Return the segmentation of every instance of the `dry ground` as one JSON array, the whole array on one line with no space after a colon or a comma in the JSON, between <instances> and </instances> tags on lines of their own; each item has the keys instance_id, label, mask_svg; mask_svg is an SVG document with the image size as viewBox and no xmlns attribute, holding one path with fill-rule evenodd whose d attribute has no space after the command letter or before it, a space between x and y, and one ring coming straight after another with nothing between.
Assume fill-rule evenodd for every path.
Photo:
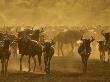
<instances>
[{"instance_id":1,"label":"dry ground","mask_svg":"<svg viewBox=\"0 0 110 82\"><path fill-rule=\"evenodd\" d=\"M88 62L88 69L87 73L83 73L82 70L82 63L80 57L75 55L71 56L59 57L53 57L52 61L51 62L51 73L50 75L46 75L44 72L40 72L38 67L37 65L36 71L35 73L31 72L32 73L26 72L28 67L28 65L25 61L27 61L25 56L25 59L24 64L23 66L24 70L21 74L19 71L19 59L18 61L19 57L16 61L14 60L13 59L13 58L10 59L9 64L8 75L5 77L4 77L0 75L0 82L110 82L110 63L104 62L106 63L102 63L97 59L92 59L90 58Z\"/></svg>"}]
</instances>

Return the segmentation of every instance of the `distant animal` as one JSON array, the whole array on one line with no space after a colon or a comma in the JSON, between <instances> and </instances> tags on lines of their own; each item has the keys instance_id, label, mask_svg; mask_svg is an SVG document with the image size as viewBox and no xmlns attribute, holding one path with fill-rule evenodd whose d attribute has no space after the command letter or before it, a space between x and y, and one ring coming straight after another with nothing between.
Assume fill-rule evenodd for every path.
<instances>
[{"instance_id":1,"label":"distant animal","mask_svg":"<svg viewBox=\"0 0 110 82\"><path fill-rule=\"evenodd\" d=\"M103 31L105 30L103 30L102 29L101 34L104 36L105 40L104 48L105 46L104 50L108 52L108 62L110 62L110 32L104 33Z\"/></svg>"},{"instance_id":2,"label":"distant animal","mask_svg":"<svg viewBox=\"0 0 110 82\"><path fill-rule=\"evenodd\" d=\"M58 55L59 57L59 53L61 49L61 53L64 57L63 49L62 49L64 44L69 44L67 43L71 44L71 49L72 47L71 53L73 53L74 47L74 43L79 40L80 40L81 37L83 33L82 31L72 30L66 30L68 31L61 32L57 35L54 37L54 39L58 44Z\"/></svg>"},{"instance_id":3,"label":"distant animal","mask_svg":"<svg viewBox=\"0 0 110 82\"><path fill-rule=\"evenodd\" d=\"M97 46L99 46L100 58L101 62L105 61L105 53L107 50L107 46L105 45L105 41L96 41L100 44Z\"/></svg>"},{"instance_id":4,"label":"distant animal","mask_svg":"<svg viewBox=\"0 0 110 82\"><path fill-rule=\"evenodd\" d=\"M7 34L1 33L0 34L0 41L1 41L5 38L3 37Z\"/></svg>"},{"instance_id":5,"label":"distant animal","mask_svg":"<svg viewBox=\"0 0 110 82\"><path fill-rule=\"evenodd\" d=\"M44 57L45 68L45 72L49 74L50 72L50 63L51 59L54 54L54 48L52 47L55 43L53 41L51 42L46 42L42 44L44 46L43 51L44 55L43 53Z\"/></svg>"},{"instance_id":6,"label":"distant animal","mask_svg":"<svg viewBox=\"0 0 110 82\"><path fill-rule=\"evenodd\" d=\"M104 33L103 31L105 30L102 30L101 33L105 38L106 44L110 44L110 32Z\"/></svg>"},{"instance_id":7,"label":"distant animal","mask_svg":"<svg viewBox=\"0 0 110 82\"><path fill-rule=\"evenodd\" d=\"M2 71L0 72L4 75L6 75L7 72L8 62L11 54L9 48L10 44L11 44L9 39L4 39L4 40L0 42L0 58L2 66Z\"/></svg>"},{"instance_id":8,"label":"distant animal","mask_svg":"<svg viewBox=\"0 0 110 82\"><path fill-rule=\"evenodd\" d=\"M93 42L95 40L92 36L92 39L83 39L81 38L82 43L80 45L78 49L78 52L80 55L81 56L84 67L83 73L84 72L88 71L87 70L87 62L89 57L91 53L91 45L90 47L91 42Z\"/></svg>"},{"instance_id":9,"label":"distant animal","mask_svg":"<svg viewBox=\"0 0 110 82\"><path fill-rule=\"evenodd\" d=\"M17 42L17 37L14 35L10 35L8 34L7 36L10 40L11 44L10 45L10 50L13 57L17 59L18 55L17 53L18 47L17 43L16 40Z\"/></svg>"},{"instance_id":10,"label":"distant animal","mask_svg":"<svg viewBox=\"0 0 110 82\"><path fill-rule=\"evenodd\" d=\"M18 45L15 39L10 45L10 52L11 50L12 57L17 59L18 57L18 52L17 54L18 49Z\"/></svg>"},{"instance_id":11,"label":"distant animal","mask_svg":"<svg viewBox=\"0 0 110 82\"><path fill-rule=\"evenodd\" d=\"M41 61L42 51L42 47L39 42L32 40L26 37L21 37L23 38L19 38L18 41L19 54L21 54L20 63L20 71L22 71L22 60L24 56L29 56L29 61L28 59L29 67L29 73L31 71L30 66L30 58L32 57L34 61L34 67L33 71L35 71L36 65L36 60L35 56L38 56L38 60L40 68L41 68Z\"/></svg>"},{"instance_id":12,"label":"distant animal","mask_svg":"<svg viewBox=\"0 0 110 82\"><path fill-rule=\"evenodd\" d=\"M105 52L108 52L108 61L110 61L110 45L109 44L107 45L105 41L97 41L99 44L99 48L100 56L100 60L101 62L105 62Z\"/></svg>"}]
</instances>

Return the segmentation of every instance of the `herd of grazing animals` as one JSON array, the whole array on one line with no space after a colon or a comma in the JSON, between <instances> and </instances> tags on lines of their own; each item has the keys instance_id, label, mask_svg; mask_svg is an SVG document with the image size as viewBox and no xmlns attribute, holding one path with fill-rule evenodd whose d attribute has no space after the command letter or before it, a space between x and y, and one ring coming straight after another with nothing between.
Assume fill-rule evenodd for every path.
<instances>
[{"instance_id":1,"label":"herd of grazing animals","mask_svg":"<svg viewBox=\"0 0 110 82\"><path fill-rule=\"evenodd\" d=\"M31 70L30 61L31 57L33 58L34 62L34 67L33 72L35 72L36 64L36 57L34 56L39 56L37 57L38 59L39 65L42 71L41 60L42 53L44 56L45 72L48 73L50 73L50 61L52 57L54 54L54 50L53 45L56 44L52 41L47 41L45 42L41 41L40 43L39 38L39 36L41 32L42 32L44 31L40 31L38 28L38 30L34 30L34 31L27 29L29 30L22 31L18 33L18 37L16 37L16 36L12 38L12 35L0 33L2 34L0 35L2 39L1 41L0 50L0 56L2 67L2 74L5 75L6 75L7 71L8 62L11 54L9 47L13 45L13 43L17 43L18 44L19 54L21 54L20 61L20 71L24 70L22 68L22 60L24 56L28 56L29 57L28 61L29 67L29 73ZM35 38L36 37L38 38Z\"/></svg>"},{"instance_id":2,"label":"herd of grazing animals","mask_svg":"<svg viewBox=\"0 0 110 82\"><path fill-rule=\"evenodd\" d=\"M45 67L45 71L48 75L50 72L50 63L51 59L54 54L55 51L53 46L54 46L57 41L58 45L58 54L59 56L59 51L60 49L63 56L64 54L62 49L63 45L63 44L70 43L72 48L72 49L71 53L73 51L74 47L73 45L76 41L81 40L80 47L79 45L78 52L81 57L84 68L83 72L86 72L87 70L87 62L92 51L91 47L91 43L96 39L92 37L91 39L85 39L83 38L84 32L80 31L69 30L65 32L61 32L54 37L53 40L49 41L45 41L45 39L41 40L40 33L41 35L44 31L44 29L39 30L41 29L34 30L26 29L26 30L18 32L18 36L11 35L6 33L5 34L1 33L0 34L0 58L2 66L2 72L0 72L4 75L6 75L7 71L8 63L11 53L9 47L14 44L12 43L16 43L18 44L19 54L21 54L20 61L20 70L22 73L22 61L24 56L28 56L29 72L31 71L31 65L30 60L32 57L34 61L34 65L33 72L35 72L36 66L36 61L37 61L35 56L37 56L39 64L40 69L42 70L41 61L42 54L43 54ZM105 60L105 53L107 50L109 56L110 54L110 37L110 33L103 33L103 31L100 33L105 37L105 41L97 41L99 45L100 59L103 63ZM107 59L110 61L110 58Z\"/></svg>"}]
</instances>

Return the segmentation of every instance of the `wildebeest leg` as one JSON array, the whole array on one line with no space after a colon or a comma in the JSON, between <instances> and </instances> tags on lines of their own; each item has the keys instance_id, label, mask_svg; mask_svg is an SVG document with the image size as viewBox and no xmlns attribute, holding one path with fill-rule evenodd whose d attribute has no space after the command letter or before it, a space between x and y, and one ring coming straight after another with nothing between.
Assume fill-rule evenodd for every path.
<instances>
[{"instance_id":1,"label":"wildebeest leg","mask_svg":"<svg viewBox=\"0 0 110 82\"><path fill-rule=\"evenodd\" d=\"M87 70L87 61L85 59L84 64L84 74Z\"/></svg>"},{"instance_id":2,"label":"wildebeest leg","mask_svg":"<svg viewBox=\"0 0 110 82\"><path fill-rule=\"evenodd\" d=\"M45 53L44 58L45 67L45 71L47 74L47 70L48 64L47 65L48 62L48 58Z\"/></svg>"},{"instance_id":3,"label":"wildebeest leg","mask_svg":"<svg viewBox=\"0 0 110 82\"><path fill-rule=\"evenodd\" d=\"M6 59L4 60L5 64L4 62L5 66L5 76L7 72L8 62L9 59Z\"/></svg>"},{"instance_id":4,"label":"wildebeest leg","mask_svg":"<svg viewBox=\"0 0 110 82\"><path fill-rule=\"evenodd\" d=\"M60 48L62 55L63 56L64 56L63 49L63 43L60 44Z\"/></svg>"},{"instance_id":5,"label":"wildebeest leg","mask_svg":"<svg viewBox=\"0 0 110 82\"><path fill-rule=\"evenodd\" d=\"M59 49L60 44L58 40L58 55L59 57L60 47Z\"/></svg>"},{"instance_id":6,"label":"wildebeest leg","mask_svg":"<svg viewBox=\"0 0 110 82\"><path fill-rule=\"evenodd\" d=\"M15 48L16 60L18 58L17 47L17 43Z\"/></svg>"},{"instance_id":7,"label":"wildebeest leg","mask_svg":"<svg viewBox=\"0 0 110 82\"><path fill-rule=\"evenodd\" d=\"M22 60L24 56L25 55L21 55L20 62L20 72L22 72Z\"/></svg>"},{"instance_id":8,"label":"wildebeest leg","mask_svg":"<svg viewBox=\"0 0 110 82\"><path fill-rule=\"evenodd\" d=\"M100 61L103 62L103 52L100 52Z\"/></svg>"},{"instance_id":9,"label":"wildebeest leg","mask_svg":"<svg viewBox=\"0 0 110 82\"><path fill-rule=\"evenodd\" d=\"M49 57L47 57L47 62L46 73L49 74L50 73L49 66Z\"/></svg>"},{"instance_id":10,"label":"wildebeest leg","mask_svg":"<svg viewBox=\"0 0 110 82\"><path fill-rule=\"evenodd\" d=\"M84 73L85 65L84 58L82 58L83 67L83 71Z\"/></svg>"},{"instance_id":11,"label":"wildebeest leg","mask_svg":"<svg viewBox=\"0 0 110 82\"><path fill-rule=\"evenodd\" d=\"M30 64L30 60L31 56L29 56L28 65L29 63L29 73L31 71Z\"/></svg>"},{"instance_id":12,"label":"wildebeest leg","mask_svg":"<svg viewBox=\"0 0 110 82\"><path fill-rule=\"evenodd\" d=\"M38 58L40 69L42 72L41 60L41 55L38 55Z\"/></svg>"},{"instance_id":13,"label":"wildebeest leg","mask_svg":"<svg viewBox=\"0 0 110 82\"><path fill-rule=\"evenodd\" d=\"M14 53L16 60L18 58L17 49L15 48L13 52Z\"/></svg>"},{"instance_id":14,"label":"wildebeest leg","mask_svg":"<svg viewBox=\"0 0 110 82\"><path fill-rule=\"evenodd\" d=\"M85 73L87 70L87 60L85 60Z\"/></svg>"},{"instance_id":15,"label":"wildebeest leg","mask_svg":"<svg viewBox=\"0 0 110 82\"><path fill-rule=\"evenodd\" d=\"M87 62L85 58L82 58L82 60L84 67L83 72L85 73L87 70Z\"/></svg>"},{"instance_id":16,"label":"wildebeest leg","mask_svg":"<svg viewBox=\"0 0 110 82\"><path fill-rule=\"evenodd\" d=\"M35 72L36 64L36 60L35 56L33 57L34 63L34 67L33 72Z\"/></svg>"},{"instance_id":17,"label":"wildebeest leg","mask_svg":"<svg viewBox=\"0 0 110 82\"><path fill-rule=\"evenodd\" d=\"M50 62L53 55L54 54L48 56L50 57L47 57L47 62L48 72L46 73L50 74Z\"/></svg>"},{"instance_id":18,"label":"wildebeest leg","mask_svg":"<svg viewBox=\"0 0 110 82\"><path fill-rule=\"evenodd\" d=\"M105 51L103 54L103 60L105 63Z\"/></svg>"},{"instance_id":19,"label":"wildebeest leg","mask_svg":"<svg viewBox=\"0 0 110 82\"><path fill-rule=\"evenodd\" d=\"M50 60L52 59L48 58L48 74L50 74Z\"/></svg>"},{"instance_id":20,"label":"wildebeest leg","mask_svg":"<svg viewBox=\"0 0 110 82\"><path fill-rule=\"evenodd\" d=\"M48 74L50 74L50 58L47 56L45 59L45 72Z\"/></svg>"},{"instance_id":21,"label":"wildebeest leg","mask_svg":"<svg viewBox=\"0 0 110 82\"><path fill-rule=\"evenodd\" d=\"M72 50L71 48L71 54L73 54L74 47L74 43L72 42L71 41L71 46Z\"/></svg>"},{"instance_id":22,"label":"wildebeest leg","mask_svg":"<svg viewBox=\"0 0 110 82\"><path fill-rule=\"evenodd\" d=\"M108 62L110 62L110 51L108 51Z\"/></svg>"},{"instance_id":23,"label":"wildebeest leg","mask_svg":"<svg viewBox=\"0 0 110 82\"><path fill-rule=\"evenodd\" d=\"M50 62L53 55L54 54L50 55L49 59L48 60L48 65L49 75L50 73Z\"/></svg>"},{"instance_id":24,"label":"wildebeest leg","mask_svg":"<svg viewBox=\"0 0 110 82\"><path fill-rule=\"evenodd\" d=\"M1 74L4 75L4 59L1 59L2 69Z\"/></svg>"},{"instance_id":25,"label":"wildebeest leg","mask_svg":"<svg viewBox=\"0 0 110 82\"><path fill-rule=\"evenodd\" d=\"M7 59L4 59L4 75L6 75L7 69Z\"/></svg>"}]
</instances>

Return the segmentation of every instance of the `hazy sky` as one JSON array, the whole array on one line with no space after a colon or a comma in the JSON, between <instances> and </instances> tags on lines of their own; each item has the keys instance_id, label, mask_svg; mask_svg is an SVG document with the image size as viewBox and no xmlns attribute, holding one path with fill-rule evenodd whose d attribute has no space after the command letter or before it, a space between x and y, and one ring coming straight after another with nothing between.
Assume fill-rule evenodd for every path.
<instances>
[{"instance_id":1,"label":"hazy sky","mask_svg":"<svg viewBox=\"0 0 110 82\"><path fill-rule=\"evenodd\" d=\"M22 24L31 25L29 24L36 25L67 25L84 24L109 24L110 12L110 0L0 0L0 24L5 24L3 23L10 24Z\"/></svg>"}]
</instances>

